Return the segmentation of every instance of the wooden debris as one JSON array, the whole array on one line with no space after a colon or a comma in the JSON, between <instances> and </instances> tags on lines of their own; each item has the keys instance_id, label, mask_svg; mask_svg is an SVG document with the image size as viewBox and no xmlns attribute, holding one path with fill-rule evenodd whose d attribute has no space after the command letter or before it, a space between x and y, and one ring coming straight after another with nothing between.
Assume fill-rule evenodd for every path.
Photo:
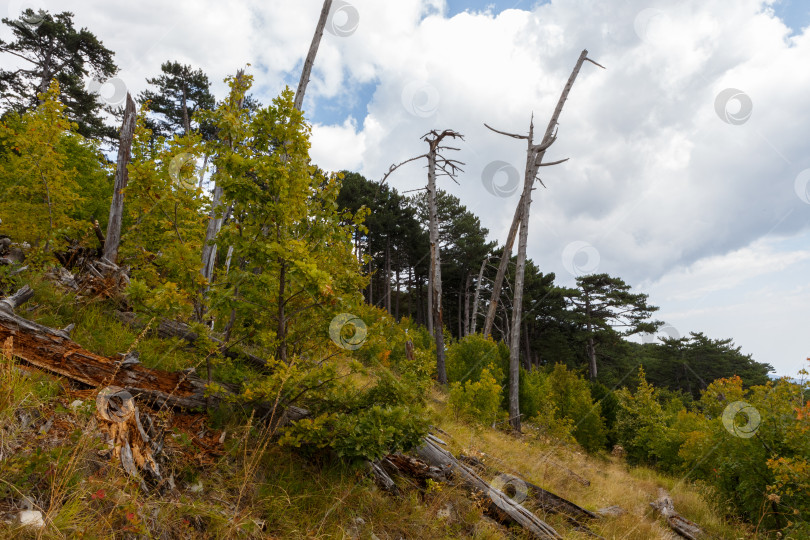
<instances>
[{"instance_id":1,"label":"wooden debris","mask_svg":"<svg viewBox=\"0 0 810 540\"><path fill-rule=\"evenodd\" d=\"M157 404L192 409L205 407L207 402L205 394L206 383L190 369L179 373L146 368L139 363L123 362L121 358L108 358L90 352L73 342L65 331L49 328L16 315L13 310L32 297L34 291L26 285L10 297L0 299L0 343L10 337L14 337L14 354L33 366L94 387L118 386L137 396Z\"/></svg>"},{"instance_id":2,"label":"wooden debris","mask_svg":"<svg viewBox=\"0 0 810 540\"><path fill-rule=\"evenodd\" d=\"M473 468L481 474L488 475L498 478L508 478L510 483L519 485L525 496L540 507L545 512L558 514L563 516L573 525L575 529L597 538L602 538L583 523L584 520L598 519L600 516L581 507L551 492L544 489L520 476L507 475L485 464L476 457L461 455L458 459Z\"/></svg>"},{"instance_id":3,"label":"wooden debris","mask_svg":"<svg viewBox=\"0 0 810 540\"><path fill-rule=\"evenodd\" d=\"M385 469L381 465L379 460L375 461L367 461L367 466L373 477L376 484L385 491L393 495L400 495L401 492L396 484Z\"/></svg>"},{"instance_id":4,"label":"wooden debris","mask_svg":"<svg viewBox=\"0 0 810 540\"><path fill-rule=\"evenodd\" d=\"M685 538L691 540L695 540L708 537L707 535L699 525L683 517L675 510L673 501L668 494L663 488L659 488L659 499L650 503L650 506L664 517L670 527L676 532Z\"/></svg>"},{"instance_id":5,"label":"wooden debris","mask_svg":"<svg viewBox=\"0 0 810 540\"><path fill-rule=\"evenodd\" d=\"M601 509L598 509L595 513L603 517L617 517L626 514L626 510L616 505L612 505Z\"/></svg>"},{"instance_id":6,"label":"wooden debris","mask_svg":"<svg viewBox=\"0 0 810 540\"><path fill-rule=\"evenodd\" d=\"M189 325L183 322L165 319L161 319L151 332L163 338L182 338L190 344L194 343L201 337ZM225 357L233 359L242 359L258 369L267 370L268 366L265 360L257 356L248 353L237 347L229 347L221 340L211 335L207 337L218 346ZM115 318L134 329L139 330L146 328L147 322L134 313L118 311Z\"/></svg>"},{"instance_id":7,"label":"wooden debris","mask_svg":"<svg viewBox=\"0 0 810 540\"><path fill-rule=\"evenodd\" d=\"M515 523L519 525L534 538L547 539L562 539L561 535L554 529L506 494L481 478L473 469L457 460L452 454L427 439L417 450L418 455L426 464L443 469L448 469L468 490L489 500L488 513L497 520L503 523Z\"/></svg>"},{"instance_id":8,"label":"wooden debris","mask_svg":"<svg viewBox=\"0 0 810 540\"><path fill-rule=\"evenodd\" d=\"M144 429L133 396L121 387L109 386L99 392L96 399L98 417L102 426L106 426L112 447L113 457L119 459L125 471L138 480L145 492L148 488L138 471L142 470L148 472L152 479L160 481L161 477L159 469L152 453L159 449L159 443L151 438Z\"/></svg>"}]
</instances>

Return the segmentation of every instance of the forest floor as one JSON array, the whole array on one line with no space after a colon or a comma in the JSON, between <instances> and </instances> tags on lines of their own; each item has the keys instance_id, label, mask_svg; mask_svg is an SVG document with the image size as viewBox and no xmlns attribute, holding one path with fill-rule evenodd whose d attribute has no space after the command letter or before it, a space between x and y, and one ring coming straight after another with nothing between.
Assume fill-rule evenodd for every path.
<instances>
[{"instance_id":1,"label":"forest floor","mask_svg":"<svg viewBox=\"0 0 810 540\"><path fill-rule=\"evenodd\" d=\"M221 408L206 414L182 414L165 410L155 414L167 431L161 464L165 485L146 492L110 457L95 415L95 389L84 389L0 357L0 538L361 538L365 539L474 538L524 538L519 528L507 529L485 516L484 504L460 488L396 477L403 493L396 498L377 488L362 463L352 464L338 458L275 445L262 428ZM650 506L662 487L669 492L678 511L717 538L754 538L749 526L723 520L703 496L700 486L641 467L630 466L619 456L588 454L577 446L548 438L528 424L519 438L500 429L478 427L454 418L446 404L446 394L436 388L429 399L436 431L455 455L473 456L494 469L523 478L592 511L616 505L625 511L622 515L590 521L589 529L607 539L677 538ZM81 306L65 300L55 291L39 286L36 302L26 308L25 316L56 327L68 321L77 323L73 338L92 351L109 355L125 350L138 337L106 314L104 303ZM145 364L152 353L166 370L189 364L184 348L168 339L148 338L139 344ZM527 506L566 538L592 538L555 515L547 515L527 502ZM24 509L40 511L45 523L41 528L19 526L17 520Z\"/></svg>"}]
</instances>

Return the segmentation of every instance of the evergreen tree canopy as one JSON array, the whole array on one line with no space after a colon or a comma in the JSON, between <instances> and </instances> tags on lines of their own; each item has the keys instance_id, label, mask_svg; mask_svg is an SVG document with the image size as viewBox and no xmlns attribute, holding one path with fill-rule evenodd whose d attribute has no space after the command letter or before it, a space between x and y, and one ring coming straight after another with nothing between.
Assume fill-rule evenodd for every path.
<instances>
[{"instance_id":1,"label":"evergreen tree canopy","mask_svg":"<svg viewBox=\"0 0 810 540\"><path fill-rule=\"evenodd\" d=\"M139 96L140 101L150 101L150 110L160 116L150 126L155 133L164 136L179 133L187 135L192 129L198 129L203 132L204 138L210 139L213 132L213 125L195 122L194 115L199 110L212 110L216 102L210 91L210 82L207 75L200 69L194 70L190 65L183 65L177 62L167 61L161 65L161 76L146 79L156 89L143 91Z\"/></svg>"},{"instance_id":2,"label":"evergreen tree canopy","mask_svg":"<svg viewBox=\"0 0 810 540\"><path fill-rule=\"evenodd\" d=\"M52 15L44 11L36 13L29 8L15 20L3 18L2 22L11 29L14 37L12 41L0 40L0 51L23 61L20 68L12 70L0 69L0 97L5 107L21 112L34 108L41 102L40 94L45 94L54 78L60 84L60 99L65 106L68 118L77 124L79 133L84 136L109 136L115 132L104 124L98 112L103 109L99 96L88 87L86 78L91 77L101 83L115 75L119 69L113 61L114 53L105 47L95 35L84 27L78 30L73 26L73 13L67 12Z\"/></svg>"}]
</instances>

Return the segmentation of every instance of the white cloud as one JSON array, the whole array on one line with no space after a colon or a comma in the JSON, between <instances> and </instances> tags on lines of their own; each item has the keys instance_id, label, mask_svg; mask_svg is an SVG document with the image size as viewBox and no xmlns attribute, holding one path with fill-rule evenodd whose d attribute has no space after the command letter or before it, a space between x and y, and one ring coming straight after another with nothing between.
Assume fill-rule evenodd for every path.
<instances>
[{"instance_id":1,"label":"white cloud","mask_svg":"<svg viewBox=\"0 0 810 540\"><path fill-rule=\"evenodd\" d=\"M347 37L324 36L304 107L314 112L325 97L349 104L359 85L376 85L366 118L331 126L314 125L312 154L320 165L330 169L357 169L371 179L379 179L390 164L426 151L420 136L432 128L453 128L467 136L457 157L466 163L460 186L444 183L492 232L502 242L519 195L498 199L484 188L480 174L489 163L500 159L522 172L525 155L522 143L487 131L482 123L513 132L526 132L533 111L537 132L542 132L576 58L584 47L608 70L585 64L562 114L558 139L547 159L572 158L568 163L541 171L548 189L537 188L533 197L529 254L544 271L556 271L563 283L573 282L562 262L563 249L576 240L591 244L599 251L599 270L620 276L631 283L658 282L670 302L709 289L700 309L748 313L741 305L769 311L767 302L805 285L793 269L806 266L801 249L767 252L768 239L801 235L810 228L810 207L797 196L794 185L799 172L810 167L810 125L802 114L810 108L810 29L794 35L771 11L772 0L708 0L603 2L586 0L547 3L533 8L447 16L442 0L349 0L360 16L356 32ZM222 79L250 61L260 99L267 104L287 81L295 84L322 4L321 0L260 0L115 3L100 0L60 1L55 9L68 9L117 53L123 77L135 93L145 87L144 78L156 74L162 61L176 59L205 68L223 96ZM751 117L740 126L723 122L715 110L715 97L726 88L738 88L752 99ZM389 181L402 190L424 186L424 172L415 164L396 173ZM742 323L719 327L724 337L769 339L766 331ZM785 301L785 311L771 314L787 328L807 313L801 304ZM722 274L724 264L733 268L735 298L727 298L710 278ZM795 334L773 341L774 350L795 355L808 344ZM758 271L780 281L780 289L754 288ZM780 273L761 263L764 256ZM736 113L735 102L726 111Z\"/></svg>"}]
</instances>

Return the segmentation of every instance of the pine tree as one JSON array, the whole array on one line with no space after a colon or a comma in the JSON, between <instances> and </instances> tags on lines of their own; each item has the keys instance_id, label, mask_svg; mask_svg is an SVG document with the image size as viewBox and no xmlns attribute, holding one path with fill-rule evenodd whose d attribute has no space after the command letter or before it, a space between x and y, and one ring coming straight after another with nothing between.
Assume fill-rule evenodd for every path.
<instances>
[{"instance_id":1,"label":"pine tree","mask_svg":"<svg viewBox=\"0 0 810 540\"><path fill-rule=\"evenodd\" d=\"M60 83L60 99L65 104L67 117L77 124L79 133L86 137L112 136L115 130L106 126L98 113L102 108L99 96L87 87L85 79L90 76L102 83L116 74L118 69L113 60L114 53L110 50L91 32L85 28L77 30L73 24L73 13L65 12L53 15L43 11L36 13L28 8L17 20L5 18L1 21L10 28L14 37L13 41L0 40L0 51L23 62L18 69L0 69L0 96L5 106L22 113L42 103L40 95L45 93L54 79ZM29 21L37 17L38 25L31 25Z\"/></svg>"}]
</instances>

